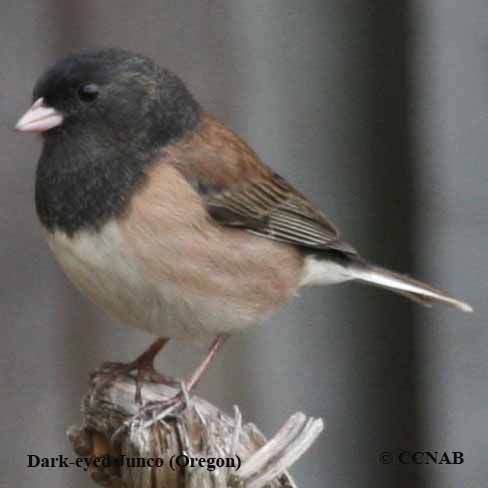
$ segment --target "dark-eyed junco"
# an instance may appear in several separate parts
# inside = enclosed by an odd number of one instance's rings
[[[226,336],[264,320],[303,287],[355,281],[389,289],[427,306],[438,301],[471,312],[471,306],[418,281],[367,263],[351,245],[340,239],[337,229],[327,218],[285,180],[263,164],[247,144],[203,110],[179,78],[143,56],[116,48],[82,52],[59,61],[38,80],[33,93],[33,105],[16,125],[17,130],[43,133],[43,150],[37,168],[35,204],[51,250],[72,282],[97,304],[122,321],[148,331],[161,338],[127,368],[151,370],[153,358],[169,338],[217,337],[207,356],[187,385],[190,390],[201,376]]]

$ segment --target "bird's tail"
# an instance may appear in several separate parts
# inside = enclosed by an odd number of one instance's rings
[[[347,265],[353,280],[374,285],[380,287],[393,291],[425,306],[430,306],[437,302],[446,304],[466,312],[473,312],[472,308],[468,303],[455,299],[444,292],[434,288],[426,284],[406,276],[360,261],[356,261]]]

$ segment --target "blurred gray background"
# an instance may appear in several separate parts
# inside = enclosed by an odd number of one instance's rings
[[[469,315],[441,308],[426,310],[383,291],[352,285],[308,290],[264,326],[230,340],[198,392],[228,411],[240,404],[245,420],[254,421],[270,436],[297,409],[326,419],[327,431],[292,470],[300,488],[485,486],[488,476],[487,305],[488,173],[485,160],[488,152],[488,3],[484,0],[413,0],[409,2],[316,0],[122,1],[1,1],[0,140],[0,307],[1,321],[0,486],[91,487],[83,472],[75,469],[27,469],[27,453],[49,456],[72,453],[64,434],[66,427],[79,420],[79,406],[90,370],[105,360],[130,360],[151,342],[152,337],[112,321],[82,298],[66,281],[48,251],[33,208],[34,171],[40,148],[39,138],[14,133],[11,128],[29,104],[33,82],[55,59],[81,47],[118,46],[142,52],[182,75],[206,109],[241,134],[269,164],[315,201],[341,228],[344,236],[373,261],[423,278],[471,302],[477,313]],[[464,451],[464,465],[384,466],[377,461],[381,451],[402,449]],[[173,342],[163,354],[158,365],[168,374],[187,374],[206,349]]]

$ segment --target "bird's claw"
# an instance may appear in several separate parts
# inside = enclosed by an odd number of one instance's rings
[[[178,387],[179,383],[175,380],[164,375],[155,370],[152,364],[142,363],[137,360],[129,363],[107,362],[102,365],[101,369],[103,376],[96,388],[95,393],[107,386],[114,381],[120,376],[125,375],[131,375],[131,373],[136,372],[135,379],[136,384],[135,401],[142,406],[142,399],[141,390],[143,382],[149,382],[157,384],[161,384],[172,387]]]

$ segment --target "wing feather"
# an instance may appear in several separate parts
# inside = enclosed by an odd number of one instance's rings
[[[358,254],[349,244],[341,240],[338,231],[328,218],[282,177],[272,171],[261,162],[251,148],[229,130],[210,117],[206,115],[199,130],[186,140],[167,149],[164,156],[168,162],[178,168],[201,196],[210,217],[222,225],[239,228],[263,237],[289,243],[303,248],[324,250],[331,249],[353,255]]]

